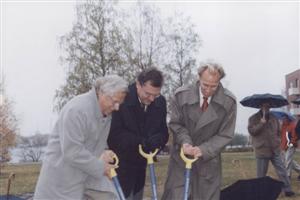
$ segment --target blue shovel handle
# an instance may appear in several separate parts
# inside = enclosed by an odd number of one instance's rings
[[[186,165],[185,166],[185,179],[184,196],[184,200],[187,200],[188,198],[189,192],[190,172],[191,174],[192,163],[196,161],[199,158],[196,158],[190,159],[186,157],[183,151],[183,148],[181,148],[180,155],[183,160],[184,161]]]
[[[151,182],[152,194],[152,198],[153,200],[157,200],[158,199],[157,195],[157,191],[156,178],[155,173],[154,164],[149,164],[150,174]]]
[[[191,169],[189,169],[187,168],[185,172],[185,180],[184,195],[184,200],[187,200],[188,199],[189,191],[189,187],[190,177]]]
[[[122,189],[120,185],[119,181],[117,177],[117,174],[114,168],[113,167],[110,171],[110,176],[112,179],[117,192],[120,200],[126,200]],[[118,165],[119,161],[117,156],[115,154],[114,156],[115,162],[114,164],[117,169]]]
[[[119,182],[117,176],[113,176],[115,177],[112,177],[112,179],[118,194],[120,200],[126,200],[123,192]]]
[[[139,152],[143,157],[147,159],[147,163],[149,167],[150,171],[151,184],[152,194],[152,198],[153,200],[157,200],[158,199],[157,195],[157,191],[156,180],[155,174],[153,157],[158,153],[158,149],[155,149],[155,151],[148,154],[144,152],[141,145],[139,145]]]

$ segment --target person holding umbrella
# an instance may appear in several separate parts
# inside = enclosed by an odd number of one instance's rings
[[[284,182],[283,189],[285,196],[290,197],[295,195],[291,188],[290,181],[287,174],[284,164],[281,158],[280,141],[280,130],[279,123],[277,119],[273,114],[269,112],[271,107],[280,107],[288,104],[287,100],[279,95],[263,94],[261,95],[255,95],[248,97],[244,98],[241,102],[242,105],[250,107],[260,108],[260,110],[256,113],[251,116],[248,121],[248,131],[252,137],[252,141],[255,152],[256,157],[257,171],[257,177],[262,177],[266,176],[268,168],[269,161],[271,161],[278,175],[280,180]]]
[[[222,171],[221,152],[224,148],[233,138],[236,120],[237,103],[234,95],[222,85],[221,80],[225,75],[225,73],[222,66],[216,63],[208,62],[201,65],[198,70],[198,81],[188,85],[185,85],[177,89],[170,103],[170,117],[169,126],[170,130],[173,134],[173,143],[170,158],[167,178],[162,199],[165,200],[175,200],[183,199],[185,195],[185,182],[187,176],[190,180],[186,184],[190,183],[188,199],[201,200],[219,200],[221,187]],[[198,158],[188,170],[190,175],[185,176],[186,167],[185,162],[181,159],[180,155],[181,147],[184,154],[193,158]]]

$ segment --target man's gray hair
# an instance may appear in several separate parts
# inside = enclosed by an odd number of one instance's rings
[[[205,62],[207,63],[202,63],[199,68],[198,71],[198,75],[201,76],[204,71],[208,70],[210,72],[208,73],[214,74],[218,73],[220,77],[220,80],[225,77],[226,74],[225,73],[223,68],[220,64],[213,62]]]
[[[94,86],[98,94],[100,93],[112,96],[114,94],[118,92],[127,92],[128,90],[128,82],[119,76],[117,75],[106,75],[106,76],[98,78],[95,82],[95,84]]]

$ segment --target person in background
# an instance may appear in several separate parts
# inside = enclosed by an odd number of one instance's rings
[[[281,158],[280,141],[280,130],[279,123],[277,119],[270,111],[270,106],[268,102],[264,102],[261,106],[259,111],[251,116],[248,121],[248,130],[252,138],[253,147],[255,151],[257,168],[257,177],[261,177],[266,176],[268,168],[269,161],[271,161],[277,173],[279,178],[284,184],[283,189],[285,196],[290,197],[295,195],[291,188],[290,180],[289,179],[283,162]]]
[[[182,147],[184,153],[189,156],[199,158],[193,163],[190,180],[191,184],[190,190],[189,199],[200,200],[219,200],[221,187],[222,171],[221,152],[224,148],[232,139],[234,135],[237,108],[236,99],[230,91],[224,88],[220,81],[225,75],[223,68],[219,64],[210,62],[202,64],[198,70],[199,80],[192,84],[183,86],[177,89],[170,104],[170,117],[169,126],[170,130],[173,134],[173,143],[170,158],[166,183],[162,199],[166,200],[183,199],[184,194],[185,170],[185,164],[179,155]]]
[[[145,152],[153,151],[157,148],[162,149],[168,141],[168,131],[166,121],[166,100],[161,94],[161,90],[163,83],[163,76],[161,72],[155,68],[147,68],[138,75],[136,82],[129,86],[129,92],[124,102],[120,107],[119,111],[113,113],[110,133],[108,139],[108,146],[118,155],[120,162],[117,171],[118,177],[126,198],[132,200],[142,200],[143,196],[143,191],[145,183],[146,167],[146,159],[139,154],[138,145],[142,143]]]
[[[300,180],[300,166],[293,158],[294,155],[296,151],[297,146],[297,142],[299,139],[296,130],[296,123],[286,116],[287,117],[284,117],[282,121],[281,138],[281,148],[284,152],[284,159],[287,172],[287,173],[291,180],[291,171],[293,170],[297,172],[297,179]]]
[[[64,106],[59,115],[58,119],[50,136],[47,147],[37,185],[35,190],[34,199],[39,200],[51,200],[58,199],[62,200],[101,199],[117,199],[113,184],[109,178],[110,169],[115,167],[109,163],[113,161],[114,151],[107,150],[107,138],[111,122],[111,114],[114,110],[118,110],[126,95],[128,86],[127,82],[117,75],[109,75],[96,80],[94,87],[88,92],[77,96],[72,99]]]

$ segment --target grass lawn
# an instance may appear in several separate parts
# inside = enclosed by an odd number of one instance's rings
[[[40,168],[40,164],[27,164],[23,165],[8,165],[1,169],[0,184],[0,195],[6,194],[6,187],[7,179],[10,173],[13,172],[16,174],[14,179],[11,185],[11,194],[20,195],[20,194],[29,193],[34,191],[35,186],[39,173]],[[245,153],[223,153],[223,188],[231,184],[240,179],[255,178],[256,174],[256,164],[253,152],[249,152]],[[157,178],[158,192],[159,197],[161,196],[167,172],[168,156],[159,157],[159,162],[155,164],[155,169]],[[292,185],[293,189],[296,193],[296,196],[292,198],[285,198],[281,193],[279,200],[300,200],[300,181],[295,180],[297,175],[294,171],[292,178]],[[151,194],[150,181],[148,175],[147,178],[145,192],[145,199],[150,199]],[[277,176],[274,170],[272,164],[267,174],[272,177],[277,178]],[[295,154],[295,158],[300,164],[300,154],[299,152]]]

